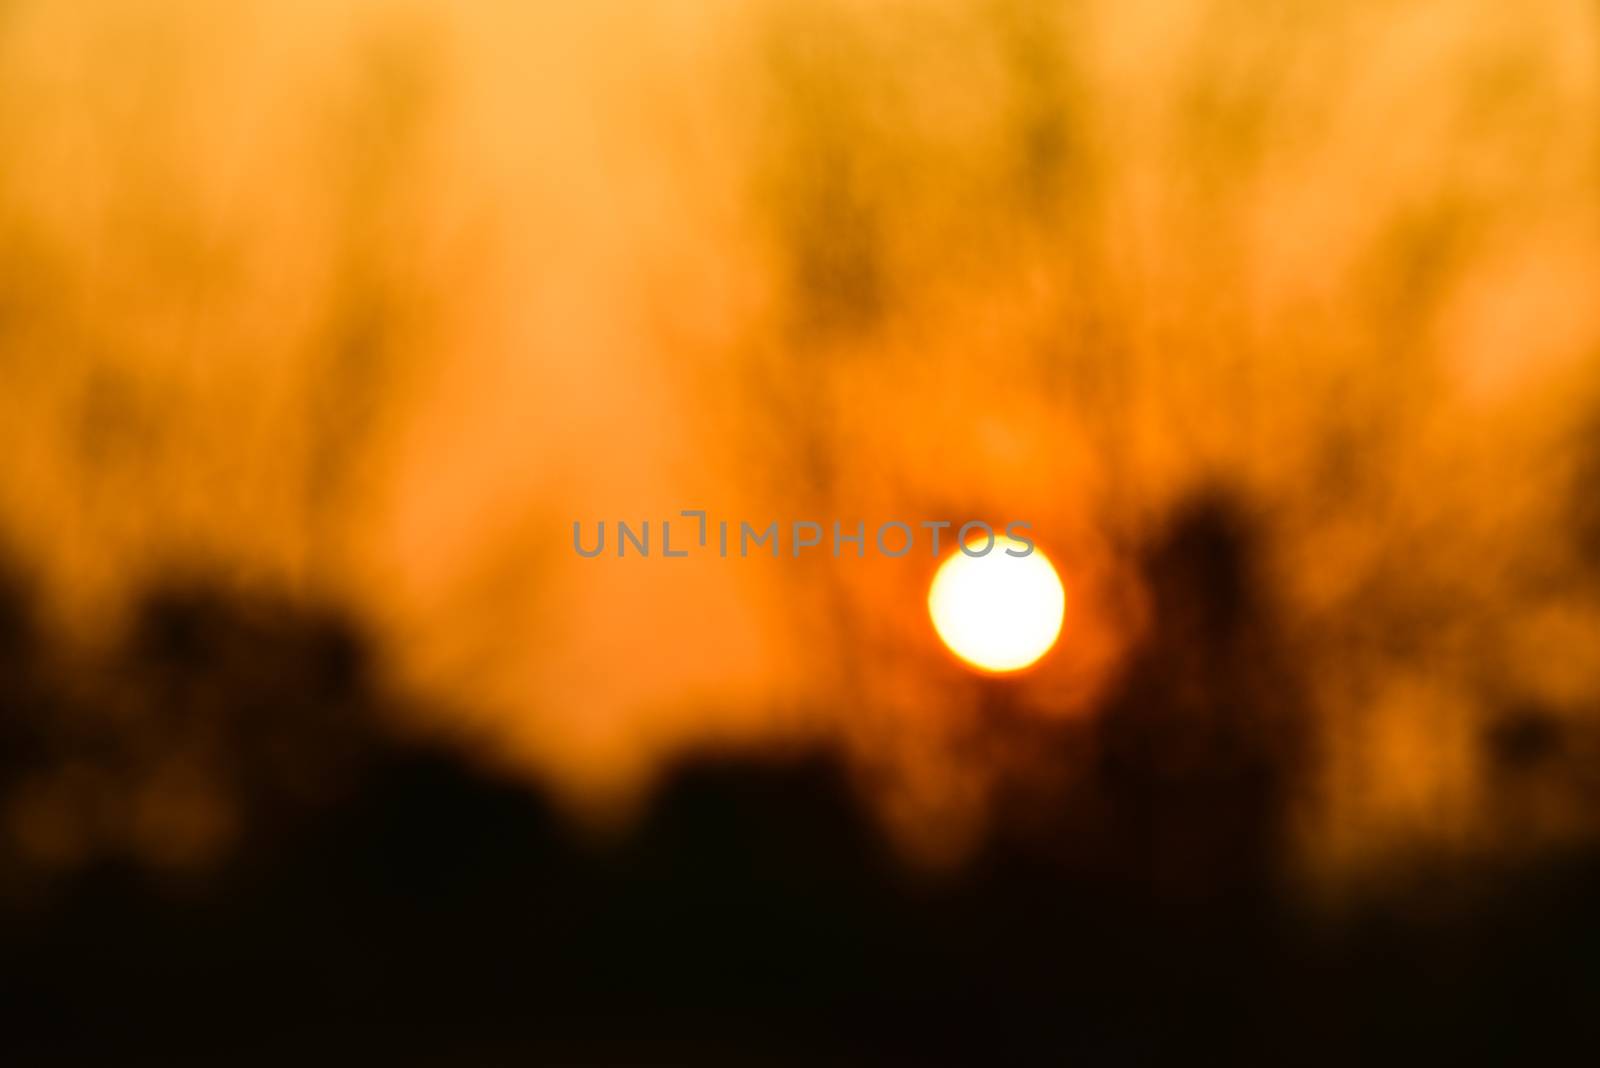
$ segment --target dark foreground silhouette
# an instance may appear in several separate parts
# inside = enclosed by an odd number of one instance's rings
[[[0,1062],[397,1063],[1138,1063],[1225,1053],[1247,1062],[1526,1060],[1600,1035],[1600,851],[1586,845],[1496,869],[1420,857],[1380,892],[1319,909],[1284,884],[1284,836],[1313,750],[1295,718],[1295,667],[1275,644],[1244,526],[1224,507],[1205,503],[1179,519],[1146,566],[1160,621],[1119,690],[1087,727],[1036,727],[1031,747],[1072,772],[1014,784],[981,853],[960,870],[932,876],[899,866],[828,752],[707,758],[680,765],[634,828],[612,840],[579,835],[535,787],[491,777],[447,751],[396,739],[358,631],[329,613],[189,583],[150,593],[120,648],[91,662],[73,659],[39,634],[23,582],[0,590],[0,786],[13,811],[45,771],[77,784],[62,803],[84,827],[132,827],[133,845],[106,831],[88,858],[56,871],[39,865],[10,831],[0,912]],[[205,863],[152,865],[136,819],[114,809],[180,753],[174,791],[192,782],[227,819],[227,846]],[[1514,777],[1561,759],[1568,741],[1535,712],[1523,712],[1484,742]]]

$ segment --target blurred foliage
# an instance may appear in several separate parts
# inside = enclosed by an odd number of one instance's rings
[[[1534,849],[1593,831],[1582,759],[1600,717],[1600,610],[1593,497],[1600,414],[1600,63],[1593,7],[1570,0],[1257,5],[1228,0],[892,2],[498,5],[12,0],[0,12],[0,520],[48,632],[89,648],[114,646],[171,573],[337,609],[370,629],[384,681],[429,696],[435,727],[609,815],[624,810],[672,755],[693,745],[823,738],[837,745],[900,839],[938,860],[975,847],[1004,788],[996,705],[1046,723],[1100,718],[1191,610],[1152,562],[1201,501],[1229,500],[1270,620],[1250,625],[1295,678],[1283,698],[1308,739],[1294,839],[1309,866],[1344,872],[1414,847]],[[877,567],[637,567],[563,552],[572,519],[658,517],[701,505],[737,519],[1025,518],[1063,570],[1074,615],[1053,660],[997,697],[942,656],[922,615],[929,560]],[[1156,688],[1148,702],[1190,708],[1190,695]],[[1185,648],[1211,650],[1213,620]]]

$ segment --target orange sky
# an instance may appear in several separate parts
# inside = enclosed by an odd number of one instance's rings
[[[1480,793],[1470,750],[1488,697],[1521,696],[1574,718],[1594,714],[1600,613],[1563,534],[1600,397],[1599,66],[1591,7],[1575,2],[1293,6],[1107,1],[1064,14],[1019,1],[527,5],[327,2],[9,4],[0,32],[0,530],[42,579],[59,625],[87,637],[114,628],[128,591],[173,564],[353,604],[384,635],[394,677],[452,710],[422,727],[466,738],[490,760],[539,772],[602,812],[627,803],[667,755],[704,740],[836,737],[887,789],[884,809],[906,834],[957,813],[981,823],[983,762],[949,743],[983,695],[936,643],[924,610],[934,560],[580,560],[569,550],[572,521],[656,520],[696,506],[731,520],[1027,519],[1063,573],[1069,608],[1063,643],[1019,688],[1030,715],[1088,715],[1148,620],[1132,559],[1177,500],[1222,481],[1258,505],[1272,573],[1329,737],[1320,847],[1335,855],[1473,824]],[[1403,656],[1351,636],[1421,618],[1424,638]]]

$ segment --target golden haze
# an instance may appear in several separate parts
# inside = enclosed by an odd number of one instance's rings
[[[622,812],[669,756],[693,745],[833,739],[851,755],[887,823],[914,852],[958,851],[981,831],[993,765],[978,745],[990,692],[940,653],[924,610],[934,560],[579,560],[569,547],[572,520],[655,519],[697,506],[729,518],[1027,518],[1068,587],[1066,640],[1007,696],[1028,717],[1089,717],[1152,623],[1138,555],[1186,499],[1220,485],[1246,505],[1319,743],[1301,841],[1309,864],[1342,871],[1418,842],[1484,848],[1587,830],[1594,816],[1555,783],[1507,830],[1475,741],[1505,707],[1536,707],[1559,720],[1600,729],[1600,347],[1600,40],[1593,5],[1565,0],[1261,5],[1134,0],[1058,5],[1007,0],[532,4],[17,0],[0,11],[0,536],[43,588],[55,627],[88,645],[115,631],[132,593],[175,566],[351,606],[379,632],[395,682],[431,698],[415,729],[461,739],[491,761],[551,780],[587,812]]]

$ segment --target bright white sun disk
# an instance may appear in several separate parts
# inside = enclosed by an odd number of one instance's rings
[[[1020,670],[1034,663],[1050,649],[1060,633],[1064,611],[1064,590],[1054,567],[1036,546],[1028,556],[1010,556],[1005,550],[1024,551],[1026,544],[1004,536],[996,536],[993,547],[985,556],[973,557],[957,549],[941,564],[933,579],[928,598],[930,615],[939,637],[960,659],[984,671],[1000,673]],[[983,539],[967,542],[969,551],[982,546]]]

